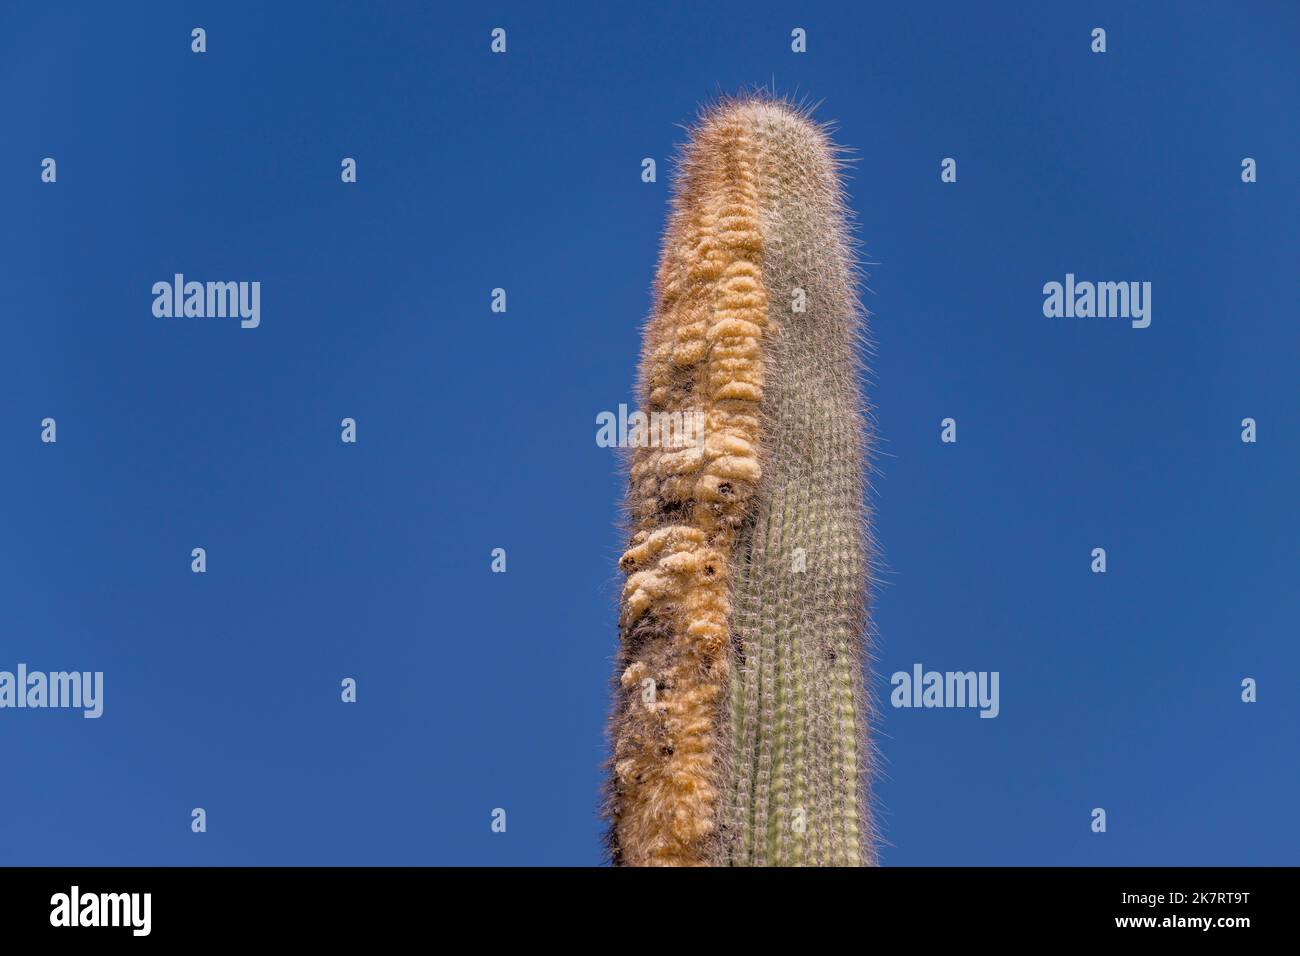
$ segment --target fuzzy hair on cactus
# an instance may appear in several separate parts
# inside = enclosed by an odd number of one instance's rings
[[[867,419],[859,382],[863,331],[840,151],[805,108],[759,94],[723,102],[703,112],[682,152],[656,278],[653,311],[644,333],[638,390],[646,415],[703,417],[703,440],[692,443],[639,442],[629,461],[627,513],[629,544],[619,564],[626,577],[621,599],[607,806],[610,858],[619,865],[866,865],[876,862],[869,806],[868,700],[862,678],[866,634],[870,541],[865,499]]]

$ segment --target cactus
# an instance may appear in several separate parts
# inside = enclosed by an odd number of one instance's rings
[[[655,305],[644,335],[639,390],[642,409],[650,413],[703,413],[703,443],[636,447],[629,464],[629,545],[619,564],[624,572],[607,812],[611,860],[625,865],[857,865],[875,862],[868,799],[867,699],[862,685],[869,542],[864,495],[866,439],[858,354],[860,319],[838,150],[804,109],[757,94],[707,109],[684,150],[656,280]]]

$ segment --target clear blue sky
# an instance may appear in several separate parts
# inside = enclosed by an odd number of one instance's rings
[[[499,6],[466,14],[441,4],[9,4],[0,15],[0,261],[4,263],[0,399],[0,668],[103,670],[106,710],[97,722],[66,711],[0,710],[0,862],[27,864],[590,864],[601,861],[598,803],[618,592],[620,462],[595,440],[595,415],[633,400],[631,386],[665,212],[672,153],[701,100],[760,82],[814,101],[860,158],[849,186],[869,260],[879,458],[874,491],[881,559],[873,688],[885,700],[896,669],[999,670],[1002,714],[884,709],[877,732],[885,770],[877,785],[887,864],[1293,864],[1300,861],[1300,642],[1296,273],[1300,14],[1292,4],[1009,5],[798,4]],[[261,281],[261,326],[152,317],[150,286],[179,272],[196,279]],[[1070,272],[1083,279],[1152,281],[1153,325],[1043,317],[1041,286]],[[507,55],[488,53],[494,26],[508,29]],[[958,420],[958,444],[940,444],[939,421]],[[1259,703],[1239,701],[1242,677],[1258,679]],[[508,313],[489,312],[490,289],[507,288]],[[1108,29],[1108,53],[1089,52],[1092,27]],[[358,159],[359,182],[340,183],[342,157]],[[338,700],[344,676],[360,682],[355,706]],[[1091,808],[1107,808],[1108,833],[1089,832]],[[191,548],[207,548],[208,573],[190,573]],[[339,441],[342,417],[358,420],[358,444]],[[1107,548],[1108,574],[1089,573],[1090,552]],[[644,156],[659,160],[659,182],[639,181]],[[208,833],[190,833],[191,808],[207,809]],[[957,158],[958,183],[940,183],[939,162]],[[207,29],[208,53],[190,53],[192,27]],[[808,30],[808,54],[789,51],[794,26]],[[1240,182],[1242,157],[1257,158],[1258,183]],[[57,418],[58,444],[40,443],[44,417]],[[489,572],[494,547],[507,548],[508,573]],[[1258,419],[1258,443],[1239,441],[1245,416]],[[57,159],[57,183],[39,182],[42,158]],[[507,833],[489,832],[494,807],[507,809]]]

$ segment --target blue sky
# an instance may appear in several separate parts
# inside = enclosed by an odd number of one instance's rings
[[[595,415],[633,400],[635,366],[666,207],[672,152],[701,101],[759,83],[814,100],[858,158],[849,186],[870,268],[871,396],[880,426],[873,500],[886,575],[876,584],[873,689],[886,702],[894,670],[998,670],[1002,712],[882,709],[876,739],[885,771],[876,784],[887,864],[1294,864],[1300,859],[1298,649],[1300,411],[1295,313],[1300,11],[1288,4],[1073,4],[1018,11],[1014,5],[720,4],[493,6],[467,12],[429,3],[280,5],[248,3],[12,4],[0,13],[0,260],[5,264],[0,403],[0,669],[104,671],[104,717],[65,711],[0,710],[0,862],[22,864],[593,864],[601,861],[598,803],[619,578],[619,459],[595,443]],[[192,279],[261,281],[261,325],[152,317],[150,286],[179,272]],[[1152,324],[1043,317],[1041,286],[1065,277],[1152,282]],[[339,680],[357,678],[358,703],[340,703]],[[1089,573],[1092,548],[1107,548],[1108,573]],[[1108,833],[1089,832],[1091,808],[1107,809]],[[494,26],[507,29],[507,55],[488,51]],[[1108,29],[1106,54],[1089,52],[1092,27]],[[357,158],[358,183],[340,182],[341,158]],[[941,158],[957,158],[958,182],[940,183]],[[958,443],[940,443],[939,421],[957,419]],[[357,419],[358,443],[340,442],[341,418]],[[645,156],[659,160],[659,182],[639,181]],[[1258,703],[1239,701],[1242,678],[1258,680]],[[488,310],[493,287],[507,289],[508,313]],[[207,810],[208,833],[190,832],[191,808]],[[207,29],[208,53],[190,53],[194,26]],[[1258,183],[1240,182],[1244,156],[1258,160]],[[792,28],[807,29],[808,53],[790,52]],[[40,183],[42,158],[57,159],[57,183]],[[207,549],[208,572],[190,573],[193,547]],[[507,549],[507,574],[489,572],[494,547]],[[1239,440],[1245,416],[1258,420],[1258,443]],[[39,441],[44,417],[57,419],[57,444]],[[495,807],[507,810],[507,833],[490,832]]]

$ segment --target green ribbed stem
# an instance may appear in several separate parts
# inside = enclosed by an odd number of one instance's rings
[[[763,276],[768,291],[771,332],[766,345],[763,482],[736,546],[733,604],[730,704],[729,791],[726,796],[729,856],[733,865],[858,865],[874,862],[865,794],[867,705],[862,686],[862,650],[866,621],[867,542],[864,495],[864,432],[855,349],[859,313],[848,272],[850,256],[838,184],[824,138],[811,122],[774,110],[758,118],[765,192],[760,201],[764,225]],[[791,303],[796,286],[806,292],[806,309],[796,314]],[[795,549],[804,549],[803,571],[799,571]]]

